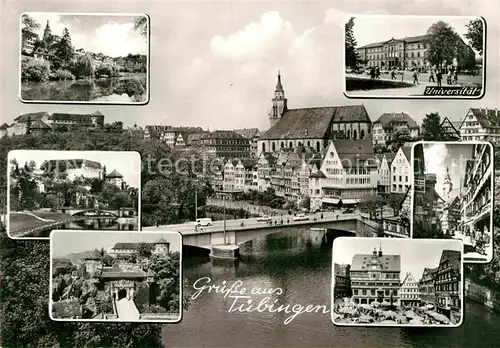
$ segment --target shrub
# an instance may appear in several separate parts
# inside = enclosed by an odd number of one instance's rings
[[[167,310],[164,308],[158,305],[144,305],[140,308],[140,312],[143,313],[167,313]]]
[[[95,72],[97,77],[106,76],[111,77],[116,76],[117,70],[117,69],[114,65],[106,63],[102,63],[96,68]]]
[[[60,81],[73,80],[75,79],[75,77],[70,71],[62,69],[57,69],[54,74],[54,78]]]
[[[21,68],[21,80],[24,82],[44,82],[48,80],[50,75],[50,65],[48,61],[42,60],[32,59],[22,61]]]

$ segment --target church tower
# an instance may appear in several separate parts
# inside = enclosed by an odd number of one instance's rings
[[[449,170],[449,169],[447,166],[446,173],[443,184],[443,199],[448,200],[449,195],[453,188],[453,184],[452,184],[450,175]]]
[[[43,41],[50,42],[52,38],[51,30],[49,25],[49,21],[47,19],[47,23],[46,26],[44,30]]]
[[[272,108],[269,119],[270,119],[270,127],[273,127],[281,118],[283,114],[287,109],[287,98],[286,100],[281,80],[281,76],[278,70],[278,79],[275,92],[272,101]]]

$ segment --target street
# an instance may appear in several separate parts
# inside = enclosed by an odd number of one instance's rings
[[[287,226],[298,225],[313,222],[315,218],[318,221],[336,221],[338,215],[338,220],[350,220],[357,217],[360,213],[357,211],[351,214],[344,214],[339,211],[335,212],[327,212],[306,214],[309,220],[297,221],[293,221],[294,215],[272,216],[273,226],[281,226],[281,220],[283,220],[283,225]],[[166,229],[181,232],[184,234],[193,234],[207,232],[215,232],[224,230],[224,220],[212,221],[213,226],[199,227],[195,231],[194,221],[181,224],[158,226],[144,227],[143,230],[148,231],[161,231]],[[232,220],[226,220],[226,230],[234,231],[235,230],[251,228],[260,228],[268,226],[270,227],[269,222],[259,222],[257,217],[253,218]],[[323,214],[323,218],[321,220],[321,214]],[[277,220],[278,224],[274,225]]]

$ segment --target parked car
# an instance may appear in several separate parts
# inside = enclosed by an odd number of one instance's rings
[[[352,214],[354,213],[354,209],[350,208],[346,208],[343,212],[345,214]]]
[[[302,221],[309,220],[309,217],[304,214],[300,214],[294,217],[293,218],[294,221]]]
[[[272,218],[271,217],[267,215],[264,215],[257,218],[258,223],[259,222],[267,222],[272,220]]]
[[[201,219],[197,219],[195,223],[195,226],[199,227],[208,226],[212,226],[212,219],[210,218],[199,218]]]

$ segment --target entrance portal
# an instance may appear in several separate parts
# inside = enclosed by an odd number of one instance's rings
[[[127,296],[127,291],[126,289],[122,289],[118,291],[118,293],[117,300],[121,300],[122,298],[126,298]]]

